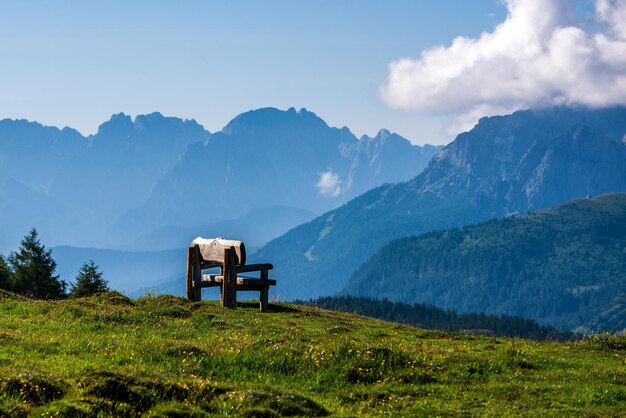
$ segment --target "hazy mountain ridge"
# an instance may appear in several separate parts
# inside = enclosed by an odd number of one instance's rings
[[[14,178],[0,171],[0,214],[2,221],[2,229],[0,235],[0,248],[11,248],[36,224],[45,224],[50,225],[52,231],[63,219],[59,216],[64,211],[61,202],[33,190]]]
[[[0,169],[40,197],[34,198],[30,192],[19,192],[15,187],[5,203],[15,209],[10,213],[3,210],[1,221],[5,228],[13,230],[28,225],[20,234],[22,236],[35,225],[54,245],[68,242],[104,245],[102,234],[108,224],[125,210],[145,200],[156,178],[175,164],[190,143],[209,139],[210,134],[194,121],[165,117],[158,113],[137,116],[134,121],[127,115],[120,113],[101,125],[96,134],[85,137],[73,129],[44,126],[36,122],[6,119],[0,122]],[[15,237],[11,236],[4,248],[12,241],[15,246]],[[27,194],[30,204],[19,202],[24,199]]]
[[[352,273],[381,247],[391,240],[407,236],[480,222],[495,217],[551,206],[567,200],[612,191],[626,191],[626,145],[622,140],[626,131],[626,108],[615,108],[599,110],[557,108],[542,110],[520,111],[508,116],[484,118],[471,131],[461,134],[430,161],[429,165],[420,175],[405,183],[381,186],[358,197],[338,209],[329,212],[271,242],[256,254],[257,260],[269,260],[277,266],[276,276],[283,278],[279,290],[284,298],[306,298],[332,294],[341,290]]]
[[[142,250],[159,250],[186,246],[188,238],[203,234],[230,236],[246,240],[253,249],[315,215],[312,210],[322,211],[337,205],[354,193],[361,193],[369,184],[409,178],[421,170],[426,160],[441,147],[415,147],[405,139],[393,134],[394,146],[389,148],[385,139],[367,139],[367,148],[346,128],[332,128],[312,112],[266,108],[245,113],[235,118],[220,132],[212,134],[194,121],[164,116],[157,112],[132,118],[124,113],[115,114],[100,126],[95,134],[85,137],[71,128],[60,129],[22,120],[0,120],[0,223],[3,233],[0,239],[0,253],[7,254],[17,248],[20,239],[33,227],[37,227],[44,243],[53,247],[69,244],[74,246]],[[76,249],[59,258],[59,267],[64,279],[71,280],[76,266],[90,258],[110,269],[108,261],[103,262],[96,249],[92,255]],[[323,196],[316,185],[322,173],[330,169],[338,173],[340,193],[332,197],[333,188],[328,184],[331,196]],[[367,169],[356,168],[357,174],[349,174],[362,146],[373,153],[359,160]],[[155,285],[171,277],[170,271],[181,267],[177,263],[151,277]],[[122,257],[120,267],[136,271],[132,257]],[[348,176],[360,185],[347,187]],[[247,167],[252,167],[245,176],[236,175]],[[138,274],[142,282],[147,276]]]
[[[487,222],[483,224],[392,241],[380,250],[355,273],[344,290],[346,294],[382,298],[409,303],[426,303],[467,312],[477,311],[494,314],[518,315],[545,323],[585,332],[601,329],[621,330],[626,319],[626,193],[609,193],[597,197],[572,201],[549,209]]]
[[[4,119],[0,121],[0,169],[35,192],[47,194],[51,185],[52,180],[59,170],[64,168],[74,156],[87,147],[87,139],[75,130],[67,127],[60,129],[25,120]]]
[[[406,180],[419,172],[439,147],[422,148],[411,144],[408,140],[396,135],[393,142],[378,138],[359,141],[347,128],[330,128],[321,118],[306,109],[281,111],[273,108],[264,108],[240,114],[220,132],[213,134],[210,141],[191,146],[175,168],[158,182],[145,204],[124,216],[117,227],[126,230],[139,227],[138,233],[145,233],[159,222],[185,227],[239,217],[257,207],[282,206],[304,209],[319,213],[337,206],[350,198],[384,182]],[[377,152],[369,157],[366,153],[371,148],[377,148]]]
[[[384,182],[405,180],[418,173],[439,147],[414,147],[406,139],[390,134],[399,145],[387,146],[388,141],[377,137],[360,142],[347,128],[331,128],[318,116],[306,110],[264,108],[244,113],[233,119],[221,132],[211,134],[195,121],[165,116],[157,112],[132,118],[124,113],[115,114],[100,126],[96,134],[85,137],[72,128],[59,129],[24,120],[0,120],[0,168],[6,175],[43,197],[37,200],[57,202],[37,204],[58,218],[53,225],[43,220],[35,223],[44,238],[51,237],[54,245],[67,243],[101,246],[127,246],[139,237],[168,225],[188,228],[240,217],[254,209],[272,206],[319,212],[335,207],[350,197]],[[22,199],[14,186],[13,193],[16,204]]]
[[[153,288],[157,281],[165,281],[180,276],[181,282],[184,277],[184,268],[186,261],[186,248],[157,251],[123,251],[94,248],[81,248],[69,246],[52,247],[52,254],[58,265],[57,272],[63,280],[74,281],[82,264],[89,260],[93,260],[104,273],[104,277],[112,288],[125,293],[130,293],[139,289]]]
[[[209,237],[216,237],[222,235],[226,237],[236,237],[244,241],[248,252],[250,253],[270,240],[285,233],[295,225],[301,224],[317,216],[312,212],[296,208],[275,206],[264,208],[256,208],[238,218],[224,220],[213,223],[191,227],[180,227],[172,225],[166,225],[138,238],[132,246],[134,248],[151,248],[155,250],[162,250],[176,248],[183,248],[198,236]]]
[[[144,202],[157,179],[165,173],[178,162],[191,143],[209,141],[210,133],[194,121],[164,116],[159,113],[138,116],[133,120],[127,115],[121,113],[113,116],[100,126],[96,135],[89,137],[89,146],[72,160],[67,169],[56,178],[51,193],[86,211],[89,217],[85,221],[85,227],[92,229],[92,233],[98,233],[100,240],[102,233],[116,218],[129,209]],[[84,234],[88,231],[80,231]]]

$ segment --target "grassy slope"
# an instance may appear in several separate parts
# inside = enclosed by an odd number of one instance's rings
[[[501,415],[561,414],[566,415],[620,415],[626,406],[626,338],[607,335],[583,342],[555,343],[501,338],[473,337],[435,331],[426,331],[353,315],[286,305],[274,305],[272,312],[260,313],[252,303],[231,311],[219,308],[215,302],[192,303],[173,297],[145,298],[132,302],[120,295],[110,294],[86,299],[51,302],[25,300],[0,292],[0,415],[51,415],[57,412],[64,416],[118,415],[193,416],[232,414],[254,416],[295,415],[322,415],[359,416],[388,414],[417,415],[476,414]]]

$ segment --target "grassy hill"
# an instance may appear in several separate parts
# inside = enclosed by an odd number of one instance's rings
[[[427,331],[354,315],[304,307],[275,304],[270,312],[260,313],[254,305],[241,305],[235,310],[220,309],[215,302],[191,302],[171,296],[147,297],[132,301],[116,292],[78,300],[34,301],[0,292],[0,416],[154,416],[187,417],[228,414],[238,416],[342,416],[483,414],[488,415],[621,415],[626,404],[626,337],[603,335],[577,342],[560,343],[460,335],[437,331]]]
[[[581,332],[598,329],[623,330],[626,326],[626,193],[608,193],[596,197],[571,201],[549,209],[487,222],[476,226],[431,233],[391,242],[370,259],[351,279],[345,291],[353,296],[367,296],[411,303],[425,303],[462,312],[480,312],[521,316],[552,325]]]

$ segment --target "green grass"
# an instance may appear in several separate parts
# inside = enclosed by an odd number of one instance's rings
[[[187,417],[228,414],[255,417],[291,416],[464,415],[509,415],[618,416],[626,409],[626,337],[602,334],[582,341],[561,343],[469,336],[413,328],[349,314],[274,303],[270,312],[260,313],[255,304],[242,304],[235,310],[221,309],[216,302],[191,302],[171,296],[148,297],[132,301],[116,292],[79,300],[35,301],[0,292],[0,416],[148,416]]]

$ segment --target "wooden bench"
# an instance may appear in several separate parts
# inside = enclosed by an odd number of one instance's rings
[[[268,294],[270,286],[276,285],[276,280],[268,278],[269,272],[274,267],[267,263],[246,265],[246,254],[243,242],[223,239],[207,240],[198,238],[192,242],[188,249],[186,282],[187,298],[192,301],[201,301],[201,289],[207,287],[220,287],[220,296],[221,306],[235,309],[237,302],[237,291],[260,291],[260,311],[268,310]],[[202,270],[210,269],[212,268],[220,268],[220,274],[202,274]],[[251,272],[259,272],[259,277],[240,276],[239,273],[249,273]]]

